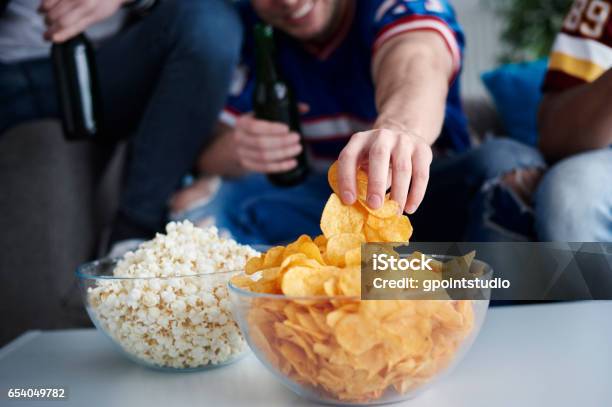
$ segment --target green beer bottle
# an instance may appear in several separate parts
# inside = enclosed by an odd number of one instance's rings
[[[269,181],[275,185],[282,187],[291,187],[300,183],[307,177],[309,170],[301,130],[297,105],[292,91],[280,75],[276,65],[273,30],[270,25],[258,24],[254,27],[255,33],[256,77],[253,98],[253,102],[255,117],[259,119],[287,124],[291,130],[300,134],[300,141],[302,145],[302,151],[296,158],[297,166],[285,172],[268,174]]]

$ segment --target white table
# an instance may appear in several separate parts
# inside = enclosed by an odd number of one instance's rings
[[[408,406],[487,406],[556,406],[603,407],[612,406],[612,301],[520,306],[491,309],[480,335],[469,354],[452,375],[418,398],[403,404]],[[199,373],[166,373],[146,369],[126,360],[116,352],[103,336],[94,330],[72,330],[50,332],[30,331],[0,350],[0,406],[128,406],[132,407],[221,406],[271,407],[292,405],[301,406],[310,404],[286,389],[251,355],[230,366]],[[9,387],[34,387],[62,386],[68,388],[68,399],[60,402],[41,401],[37,402],[7,401],[6,392]]]

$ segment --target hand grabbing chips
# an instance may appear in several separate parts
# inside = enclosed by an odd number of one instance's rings
[[[357,201],[351,206],[343,205],[337,194],[337,163],[329,169],[328,179],[333,191],[320,218],[322,234],[313,240],[305,235],[287,246],[273,247],[260,257],[250,259],[246,266],[246,275],[234,277],[232,284],[257,293],[285,295],[289,298],[253,297],[246,319],[252,342],[272,366],[292,381],[323,394],[326,399],[347,402],[367,402],[380,399],[389,388],[401,394],[422,386],[449,364],[460,345],[472,329],[474,316],[470,301],[393,300],[381,301],[361,301],[361,243],[394,242],[407,243],[412,233],[412,227],[407,217],[400,213],[398,204],[387,197],[381,209],[373,210],[366,205],[367,175],[361,169],[357,173]]]
[[[396,242],[407,243],[412,233],[412,227],[408,218],[401,213],[398,203],[390,199],[387,193],[383,204],[378,210],[370,209],[366,203],[368,175],[361,169],[357,169],[357,201],[351,206],[344,206],[338,197],[339,193],[337,178],[338,165],[336,161],[328,170],[328,179],[330,186],[334,192],[331,196],[323,212],[321,220],[321,229],[328,240],[331,235],[339,233],[362,233],[368,242]]]

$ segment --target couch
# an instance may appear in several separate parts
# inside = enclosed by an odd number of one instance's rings
[[[53,120],[43,120],[18,126],[0,135],[0,310],[1,317],[0,346],[27,329],[50,329],[87,325],[88,321],[81,304],[73,272],[79,264],[95,257],[102,231],[109,222],[116,203],[121,155],[108,146],[95,146],[89,143],[65,143],[59,123]]]

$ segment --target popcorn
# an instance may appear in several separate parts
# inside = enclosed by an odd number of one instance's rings
[[[243,270],[247,260],[260,254],[250,247],[241,245],[230,239],[220,237],[215,227],[200,229],[185,221],[168,223],[165,234],[158,234],[154,239],[141,244],[137,250],[125,254],[113,271],[114,276],[125,279],[98,280],[97,285],[88,289],[88,306],[90,313],[107,333],[128,353],[148,363],[162,367],[183,368],[193,368],[224,363],[246,350],[244,340],[231,314],[226,285],[231,273],[222,273]]]

